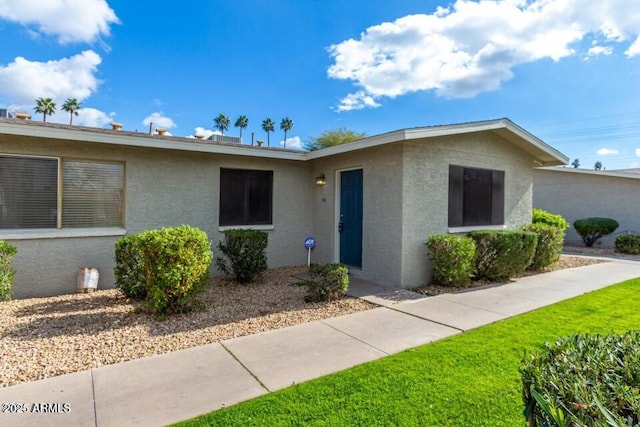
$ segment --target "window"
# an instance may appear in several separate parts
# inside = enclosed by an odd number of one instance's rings
[[[56,228],[57,221],[58,185],[58,159],[51,158],[0,156],[0,229]]]
[[[220,168],[220,201],[219,226],[256,225],[272,225],[272,205],[273,171],[268,171],[233,169]]]
[[[62,223],[63,228],[70,227],[100,227],[119,226],[123,225],[122,199],[123,193],[124,167],[123,163],[63,160]]]
[[[504,171],[467,168],[459,166],[449,165],[449,210],[448,223],[449,227],[497,225],[502,225],[504,221]]]
[[[124,163],[85,161],[35,157],[0,155],[0,229],[16,229],[94,227],[106,227],[123,226]],[[61,168],[63,176],[58,176]]]

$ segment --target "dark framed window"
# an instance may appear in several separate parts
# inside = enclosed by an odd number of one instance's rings
[[[256,225],[272,225],[273,172],[274,171],[234,169],[220,168],[220,199],[219,226]]]
[[[0,155],[0,229],[46,229],[84,227],[112,227],[123,226],[124,188],[124,163],[22,156]]]
[[[502,225],[504,221],[504,171],[469,168],[459,166],[449,165],[449,194],[448,223],[449,227],[497,225]]]

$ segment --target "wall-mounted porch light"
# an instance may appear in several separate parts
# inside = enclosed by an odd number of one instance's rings
[[[320,173],[316,178],[315,182],[317,186],[322,186],[326,185],[326,179],[324,174],[322,173]]]

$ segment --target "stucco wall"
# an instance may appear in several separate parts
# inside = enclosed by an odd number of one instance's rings
[[[505,225],[509,228],[517,228],[531,220],[532,192],[532,158],[523,151],[496,135],[488,133],[473,134],[457,135],[427,140],[417,140],[404,143],[403,195],[404,203],[403,217],[402,287],[414,287],[427,283],[431,277],[431,264],[428,258],[424,242],[433,234],[448,233],[448,201],[449,165],[455,165],[505,171],[504,203]]]
[[[333,262],[338,261],[336,212],[338,208],[336,197],[338,184],[337,179],[339,170],[363,168],[363,231],[362,270],[352,273],[386,284],[398,286],[401,280],[402,232],[402,144],[393,144],[312,161],[311,178],[323,172],[328,180],[324,187],[318,187],[313,190],[313,232],[319,244],[313,252],[313,261]]]
[[[200,227],[209,235],[215,255],[216,246],[223,234],[218,228],[219,180],[219,167],[231,167],[274,170],[273,205],[274,229],[269,231],[268,263],[270,267],[302,264],[306,262],[302,239],[311,232],[311,192],[313,184],[309,177],[309,167],[302,162],[183,152],[54,140],[38,140],[0,135],[0,153],[37,155],[125,161],[126,178],[125,199],[125,227],[128,234],[147,229],[184,224]],[[114,264],[113,242],[119,237],[58,238],[31,240],[9,240],[19,249],[13,263],[17,273],[14,280],[14,297],[39,296],[75,292],[77,269],[87,266],[96,267],[100,270],[100,289],[114,286],[113,268]]]
[[[640,201],[640,179],[609,176],[604,173],[600,174],[586,173],[571,171],[557,171],[545,169],[536,169],[533,174],[534,180],[533,206],[555,213],[560,214],[571,224],[577,219],[589,217],[607,217],[617,220],[620,225],[614,234],[603,238],[600,244],[604,246],[613,246],[618,233],[630,231],[636,234],[640,234],[640,218],[638,214],[638,201]],[[565,242],[572,244],[583,244],[581,239],[572,226],[566,232]]]

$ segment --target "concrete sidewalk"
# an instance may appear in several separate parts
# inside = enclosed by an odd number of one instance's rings
[[[424,298],[408,291],[396,291],[356,278],[352,279],[352,293],[382,306],[372,310],[228,340],[222,342],[0,389],[0,401],[3,405],[0,421],[1,426],[158,426],[183,420],[276,390],[440,339],[623,281],[640,276],[640,263],[612,262],[563,270],[519,279],[512,283],[482,290]],[[4,404],[25,404],[29,413],[8,413]],[[54,404],[34,406],[49,412],[32,413],[34,404]]]

